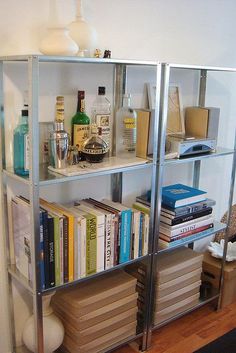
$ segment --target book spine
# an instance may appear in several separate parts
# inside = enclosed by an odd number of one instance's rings
[[[60,245],[59,226],[59,217],[55,216],[53,217],[54,225],[54,250],[55,268],[55,285],[60,285]]]
[[[138,212],[134,212],[133,215],[134,222],[133,227],[133,259],[135,259],[139,257],[139,242],[140,224],[140,220],[141,214],[138,210]]]
[[[105,269],[109,269],[110,268],[113,266],[111,259],[111,224],[112,220],[111,218],[111,214],[107,214],[106,217],[106,221],[105,238]]]
[[[43,245],[44,261],[44,265],[45,283],[45,288],[49,288],[50,287],[49,276],[49,242],[48,223],[48,215],[47,211],[43,211]]]
[[[105,229],[105,216],[103,215],[98,215],[97,217],[96,215],[97,221],[97,272],[104,271],[104,247],[105,241],[104,237]]]
[[[62,216],[59,220],[59,229],[60,247],[60,284],[63,284],[64,282],[64,250],[63,235],[64,237],[63,230],[63,220]]]
[[[48,216],[48,228],[49,246],[49,287],[54,287],[55,285],[55,259],[54,240],[54,221],[53,217]]]
[[[210,199],[206,199],[206,200],[201,202],[192,204],[193,205],[188,205],[176,208],[177,209],[172,209],[163,205],[162,204],[161,212],[164,212],[173,216],[176,217],[184,215],[193,213],[194,212],[200,211],[209,207],[211,207],[215,205],[216,203],[215,201]]]
[[[68,216],[68,268],[69,283],[70,282],[74,280],[74,217],[72,216]]]
[[[143,256],[147,255],[148,253],[149,237],[149,224],[150,218],[148,214],[145,214],[144,217],[144,224],[143,241]]]
[[[77,217],[75,217],[74,220],[74,279],[78,279],[79,277],[79,269],[78,265],[79,263],[79,246],[80,228],[79,221]]]
[[[87,232],[86,237],[87,235],[86,248],[86,275],[96,274],[97,264],[97,226],[96,217],[88,214],[87,219],[87,224],[86,228]]]
[[[131,235],[131,229],[132,215],[132,211],[130,210],[122,210],[121,213],[121,234],[120,253],[120,261],[118,262],[122,263],[126,262],[130,260],[130,255]]]
[[[44,262],[44,242],[43,225],[43,212],[44,211],[40,210],[40,269],[41,285],[41,289],[45,289],[45,279]]]
[[[118,264],[119,258],[118,246],[119,240],[119,218],[118,214],[116,214],[113,221],[114,221],[114,263],[113,261],[114,266]]]
[[[67,283],[69,281],[68,270],[68,219],[66,216],[63,220],[63,244],[64,252],[63,250],[64,258],[64,283]]]
[[[138,253],[138,257],[142,256],[142,246],[143,230],[144,215],[145,214],[141,212],[140,215],[140,219],[139,234],[139,244]]]
[[[81,272],[81,277],[85,277],[86,275],[86,248],[87,236],[86,231],[87,233],[87,222],[85,218],[83,217],[81,220],[81,235],[80,242],[81,252],[81,256],[80,260],[81,260],[80,264]]]

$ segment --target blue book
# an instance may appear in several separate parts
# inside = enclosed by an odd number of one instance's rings
[[[173,208],[175,208],[198,202],[200,202],[206,200],[207,194],[206,192],[186,185],[180,184],[175,184],[167,186],[166,186],[162,188],[162,206],[167,206]]]

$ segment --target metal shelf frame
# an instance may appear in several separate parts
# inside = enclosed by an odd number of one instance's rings
[[[130,262],[126,264],[119,265],[111,269],[111,271],[137,261],[146,260],[148,269],[147,282],[149,284],[152,276],[151,261],[153,249],[154,231],[154,221],[156,202],[156,193],[157,187],[156,183],[159,166],[157,161],[158,155],[158,139],[154,138],[153,155],[153,160],[146,164],[121,168],[117,170],[92,174],[84,176],[54,178],[45,176],[41,179],[41,172],[39,166],[39,130],[38,126],[39,118],[39,69],[44,63],[63,64],[76,64],[80,65],[85,64],[98,65],[102,64],[113,65],[113,82],[114,112],[122,105],[122,97],[126,90],[127,76],[127,69],[129,66],[152,67],[155,69],[155,79],[157,87],[160,86],[161,78],[161,63],[154,61],[121,60],[117,59],[104,59],[34,55],[27,55],[23,56],[12,56],[0,57],[0,95],[1,117],[0,131],[1,137],[1,166],[0,181],[3,186],[2,195],[6,197],[8,180],[12,179],[16,182],[26,184],[29,190],[31,209],[31,232],[32,236],[31,249],[33,268],[33,274],[32,287],[18,272],[8,257],[8,267],[7,271],[9,275],[9,293],[11,288],[11,278],[15,279],[32,294],[37,353],[44,353],[43,333],[42,296],[51,290],[42,291],[40,287],[40,247],[38,233],[39,235],[39,189],[45,185],[63,182],[69,182],[87,177],[95,177],[99,175],[111,175],[111,180],[112,200],[122,202],[122,196],[123,172],[135,170],[142,168],[152,168],[152,201],[152,209],[150,217],[150,224],[149,255]],[[6,64],[11,65],[18,63],[24,63],[28,68],[29,113],[30,166],[30,174],[28,178],[22,178],[15,175],[12,171],[6,169],[5,139],[4,98],[4,86],[3,88],[4,66]],[[133,337],[132,341],[139,337],[142,341],[142,349],[145,350],[150,323],[148,314],[144,318],[143,332]],[[160,93],[157,89],[156,98],[156,108],[154,128],[154,136],[158,137],[159,125],[159,105]],[[83,281],[88,280],[107,272],[105,271],[95,275],[61,286],[58,289],[73,285]],[[9,237],[9,230],[7,220],[4,225],[6,243]],[[110,348],[113,349],[129,342],[125,340]],[[149,296],[147,293],[146,304],[149,308]],[[12,342],[12,352],[14,345],[14,336]]]
[[[150,297],[149,317],[150,323],[146,347],[147,349],[151,347],[151,338],[153,330],[160,327],[189,312],[189,310],[172,318],[161,324],[152,327],[152,316],[154,305],[154,295],[156,272],[158,265],[158,255],[164,251],[167,253],[173,249],[173,248],[158,251],[158,244],[160,221],[159,217],[161,210],[161,195],[163,180],[164,168],[169,165],[173,166],[185,163],[193,163],[193,168],[192,187],[199,188],[201,161],[208,158],[221,157],[228,155],[232,155],[231,175],[228,205],[228,215],[226,224],[221,227],[219,222],[215,231],[208,233],[213,234],[218,231],[218,226],[222,229],[225,229],[225,240],[219,287],[219,293],[204,301],[199,301],[198,305],[190,310],[193,310],[213,300],[217,300],[217,308],[220,308],[221,302],[223,280],[223,274],[227,249],[229,226],[233,197],[235,179],[236,157],[236,133],[234,136],[234,150],[219,148],[217,148],[216,153],[205,155],[189,157],[189,158],[169,160],[165,160],[165,142],[167,125],[168,103],[168,93],[170,82],[170,77],[171,71],[176,69],[185,70],[194,70],[199,72],[199,83],[198,102],[199,106],[205,106],[207,79],[207,72],[228,72],[236,75],[236,68],[215,67],[162,63],[162,74],[160,94],[160,106],[159,115],[160,129],[158,135],[159,146],[158,151],[159,171],[157,174],[156,186],[157,185],[156,195],[157,199],[155,210],[154,232],[156,235],[153,242],[153,253],[156,255],[152,257],[152,278],[150,286]],[[188,245],[188,241],[182,245],[187,245],[193,248],[193,243]]]
[[[43,294],[49,292],[40,290],[40,265],[39,222],[39,188],[45,185],[63,182],[71,182],[75,180],[83,179],[83,177],[73,177],[49,178],[46,174],[42,180],[40,176],[38,144],[39,146],[39,131],[38,126],[39,116],[39,67],[45,63],[62,64],[70,64],[113,65],[113,82],[114,112],[120,107],[122,102],[122,96],[125,92],[127,80],[127,67],[132,65],[141,67],[150,66],[155,68],[156,74],[155,78],[156,86],[161,88],[156,90],[156,103],[154,129],[153,160],[146,165],[134,167],[127,167],[105,173],[111,176],[112,200],[122,202],[123,172],[145,168],[152,168],[150,228],[149,253],[148,257],[142,257],[136,261],[146,260],[147,264],[145,300],[147,310],[145,312],[142,332],[131,339],[141,338],[142,342],[142,351],[148,349],[151,345],[152,331],[158,327],[153,327],[152,316],[154,305],[153,301],[155,288],[154,281],[158,264],[158,238],[160,222],[161,200],[161,193],[163,182],[164,167],[168,165],[174,166],[183,163],[193,163],[193,172],[192,185],[198,188],[200,177],[201,159],[233,155],[231,170],[230,193],[228,205],[228,217],[226,227],[226,241],[228,237],[228,232],[234,188],[236,161],[236,138],[233,150],[220,148],[214,154],[201,156],[197,156],[179,160],[165,160],[165,139],[167,123],[168,103],[168,94],[171,70],[195,70],[199,72],[199,105],[205,106],[207,75],[208,71],[236,73],[236,68],[213,67],[162,63],[155,61],[146,61],[68,57],[33,55],[26,55],[22,56],[12,56],[0,57],[0,119],[0,134],[1,138],[0,149],[1,154],[0,163],[0,180],[2,187],[2,199],[6,199],[8,178],[27,185],[29,189],[31,209],[31,223],[32,241],[31,245],[32,263],[35,264],[33,274],[33,284],[32,288],[20,277],[15,268],[8,260],[9,266],[6,270],[11,278],[15,278],[32,293],[35,324],[35,332],[37,352],[44,353],[43,334],[42,299]],[[30,161],[30,178],[20,178],[6,168],[5,144],[3,82],[4,68],[5,63],[12,65],[17,62],[24,63],[28,65],[29,111]],[[6,207],[4,207],[2,215],[6,244],[9,235],[9,231],[6,213]],[[220,308],[221,290],[218,294],[198,304],[194,309],[212,300],[217,300]],[[227,247],[227,240],[224,249],[224,254],[220,280],[220,288],[222,288],[223,280],[223,272]],[[72,285],[84,280],[91,280],[98,275],[107,272],[103,272],[68,284]],[[95,173],[88,176],[93,177],[100,175]],[[120,345],[128,343],[125,339]],[[121,346],[117,344],[113,349]],[[113,134],[115,135],[115,123]],[[9,282],[9,293],[11,286]],[[120,266],[116,266],[112,271]],[[59,288],[68,286],[64,285]],[[12,350],[14,338],[12,344]]]

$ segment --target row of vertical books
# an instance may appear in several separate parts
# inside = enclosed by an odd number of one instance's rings
[[[159,238],[159,248],[163,249],[181,245],[184,241],[196,241],[200,233],[208,234],[210,229],[214,227],[213,208],[215,201],[207,198],[207,194],[205,191],[182,184],[174,184],[163,187],[162,192],[162,200],[160,217]],[[138,204],[141,204],[143,208],[150,209],[150,202],[147,197],[147,194],[136,198]]]
[[[149,215],[137,209],[124,206],[123,204],[105,200],[99,201],[90,198],[76,202],[71,205],[64,205],[56,203],[51,203],[45,200],[40,199],[40,251],[41,283],[42,289],[46,289],[79,279],[108,269],[136,258],[147,255],[148,251],[149,231]],[[30,218],[30,202],[21,196],[12,198],[13,228],[15,260],[17,269],[27,278],[31,281],[32,275],[30,248],[31,237]]]

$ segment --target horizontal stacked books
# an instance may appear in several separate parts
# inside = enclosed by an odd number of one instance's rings
[[[195,306],[199,302],[202,266],[203,255],[197,253],[190,249],[185,247],[181,247],[172,251],[167,256],[164,253],[159,255],[158,260],[158,265],[156,281],[156,292],[154,314],[154,324],[156,325]]]
[[[137,318],[137,306],[136,279],[123,271],[117,271],[104,275],[92,281],[82,283],[78,286],[62,291],[58,291],[52,300],[52,306],[57,316],[62,320],[65,330],[65,335],[63,344],[63,348],[67,351],[73,353],[92,353],[103,352],[113,345],[136,334]]]
[[[187,240],[190,241],[196,241],[200,232],[208,233],[210,228],[213,228],[214,224],[213,225],[212,207],[215,203],[215,201],[206,198],[206,192],[204,191],[181,184],[174,184],[162,188],[162,200],[159,235],[159,248],[167,248],[181,244]]]
[[[107,200],[98,201],[90,198],[85,200],[79,201],[72,205],[67,206],[55,203],[50,203],[42,199],[40,201],[40,219],[41,281],[42,289],[49,288],[79,279],[111,268],[116,265],[127,262],[141,256],[147,255],[148,251],[149,225],[149,216],[136,209],[130,208],[118,203]],[[17,269],[27,278],[31,281],[30,243],[31,239],[30,216],[30,208],[29,201],[22,197],[13,197],[12,202],[14,246]]]

